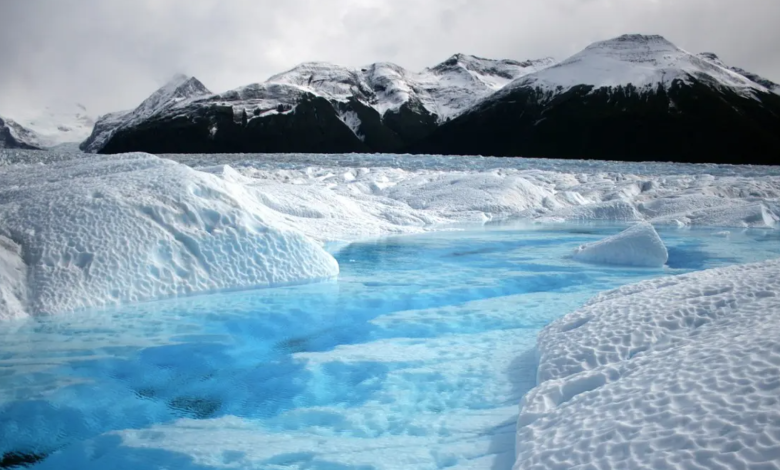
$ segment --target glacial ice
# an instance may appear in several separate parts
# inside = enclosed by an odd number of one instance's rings
[[[618,164],[605,162],[383,155],[265,155],[261,158],[245,155],[170,155],[163,159],[149,155],[98,157],[68,153],[5,151],[0,154],[0,232],[21,250],[27,280],[4,290],[3,298],[23,298],[26,313],[53,312],[219,289],[229,289],[324,278],[336,274],[336,265],[314,242],[348,241],[392,234],[421,232],[468,224],[481,224],[503,220],[649,222],[655,225],[776,228],[780,215],[780,174],[769,170],[735,166],[652,164]],[[0,317],[11,317],[7,301]],[[12,316],[19,316],[18,300]]]
[[[281,216],[279,223],[321,240],[348,240],[388,234],[418,232],[448,225],[514,219],[544,222],[565,221],[650,222],[655,225],[748,228],[775,228],[780,217],[780,174],[769,169],[746,166],[646,163],[634,164],[582,161],[379,155],[264,155],[262,159],[244,155],[167,155],[171,159],[242,182],[254,194],[267,200]]]
[[[599,294],[581,309],[550,324],[539,336],[538,386],[524,397],[518,423],[515,470],[535,468],[726,468],[780,468],[780,343],[780,300],[780,260],[714,269],[673,277],[658,278]]]
[[[48,313],[215,290],[255,287],[334,277],[338,272],[337,262],[319,244],[300,234],[278,229],[266,222],[268,209],[249,196],[243,187],[155,156],[143,154],[128,154],[123,156],[77,158],[47,165],[11,165],[0,171],[0,274],[3,278],[0,318],[17,317],[26,314]]]
[[[668,261],[668,251],[651,223],[643,222],[635,225],[620,233],[596,242],[580,246],[574,253],[573,258],[580,261],[594,263],[641,267],[661,267]]]

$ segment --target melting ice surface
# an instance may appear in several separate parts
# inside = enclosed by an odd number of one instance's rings
[[[75,313],[11,323],[0,332],[0,467],[29,462],[34,468],[79,469],[210,468],[361,469],[512,468],[516,422],[520,398],[536,384],[536,335],[545,324],[577,308],[596,292],[649,278],[777,257],[780,249],[775,231],[749,229],[725,235],[714,230],[665,228],[658,231],[669,249],[668,268],[638,269],[581,264],[569,257],[576,247],[619,232],[625,225],[553,225],[508,226],[391,238],[331,247],[342,269],[338,280],[325,283],[191,297],[107,310]]]

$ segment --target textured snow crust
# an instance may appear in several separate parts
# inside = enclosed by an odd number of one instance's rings
[[[518,424],[515,469],[630,468],[780,468],[780,338],[780,260],[715,269],[681,276],[656,279],[599,294],[581,309],[558,320],[545,328],[538,338],[538,386],[524,397]]]
[[[604,264],[644,267],[661,267],[668,261],[668,252],[656,230],[650,223],[642,222],[631,227],[620,233],[596,242],[580,246],[573,255],[574,259],[585,262]]]
[[[48,313],[221,289],[245,288],[328,278],[338,274],[338,264],[319,244],[300,234],[282,231],[267,222],[269,209],[248,195],[244,187],[170,161],[146,154],[128,154],[111,158],[77,158],[47,165],[11,165],[0,171],[0,273],[3,279],[0,319],[28,314]]]

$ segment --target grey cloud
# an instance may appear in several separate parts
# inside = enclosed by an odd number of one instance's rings
[[[82,102],[95,113],[133,107],[176,72],[198,76],[211,90],[220,91],[264,79],[306,60],[324,60],[354,67],[385,59],[415,70],[434,65],[454,53],[463,52],[487,57],[523,59],[551,56],[562,59],[594,41],[628,32],[659,33],[691,52],[713,51],[726,62],[780,81],[780,28],[780,2],[773,0],[550,0],[233,0],[0,0],[0,115],[57,102]]]

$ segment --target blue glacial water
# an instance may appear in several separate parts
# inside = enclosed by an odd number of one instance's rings
[[[3,325],[0,335],[0,469],[26,464],[34,468],[71,469],[256,468],[260,469],[511,468],[514,448],[514,421],[521,396],[535,385],[535,336],[544,325],[576,308],[597,292],[644,279],[780,256],[780,242],[772,230],[733,231],[727,236],[714,230],[668,229],[660,232],[670,251],[669,267],[661,269],[631,269],[581,264],[567,258],[574,248],[623,229],[613,225],[493,226],[484,228],[386,239],[332,247],[341,267],[340,279],[325,283],[189,297],[120,308],[82,312]]]

